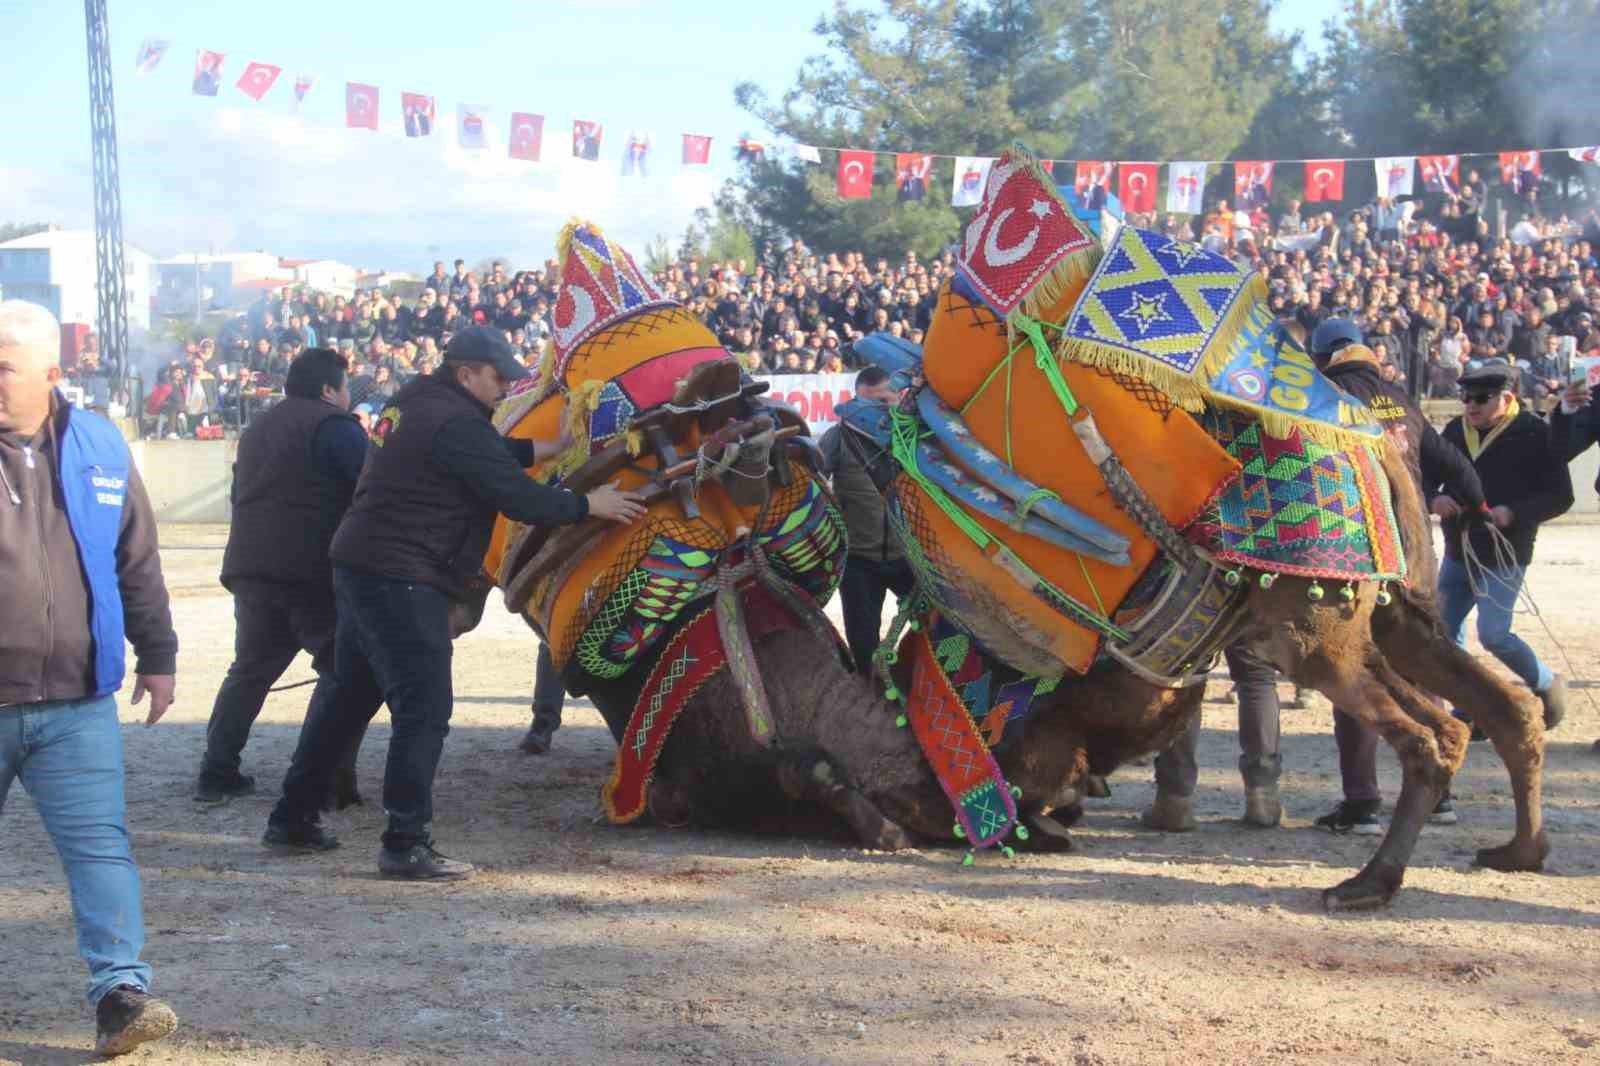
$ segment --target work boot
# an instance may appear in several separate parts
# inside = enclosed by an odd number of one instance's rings
[[[553,735],[559,727],[560,720],[543,713],[543,708],[535,707],[533,717],[529,728],[519,744],[519,749],[525,753],[539,755],[548,753],[552,748]]]
[[[1193,801],[1191,796],[1178,796],[1158,790],[1151,808],[1141,815],[1140,821],[1145,828],[1167,832],[1186,832],[1194,830],[1197,826],[1193,811]]]
[[[275,848],[309,851],[325,851],[340,847],[338,839],[317,823],[305,823],[291,824],[270,821],[262,839],[263,844]]]
[[[1543,705],[1544,724],[1547,731],[1555,729],[1565,717],[1567,706],[1567,685],[1562,675],[1555,675],[1550,686],[1537,694]]]
[[[378,862],[380,875],[387,878],[430,881],[463,880],[471,876],[476,870],[471,864],[447,858],[434,849],[431,843],[419,843],[401,852],[384,848],[379,851]]]
[[[1278,785],[1274,783],[1246,789],[1245,796],[1246,800],[1245,811],[1242,820],[1244,825],[1257,828],[1270,828],[1280,826],[1282,818],[1282,809]]]
[[[100,999],[96,1007],[97,1032],[95,1049],[98,1055],[111,1056],[125,1054],[141,1044],[160,1039],[170,1034],[176,1027],[178,1019],[175,1013],[168,1005],[135,986],[121,984]]]
[[[250,795],[254,792],[255,783],[253,777],[235,771],[228,774],[219,774],[203,769],[198,775],[193,795],[194,802],[205,805],[218,805],[226,803],[234,797]]]

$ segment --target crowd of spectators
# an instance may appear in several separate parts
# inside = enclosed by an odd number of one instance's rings
[[[1561,389],[1571,356],[1600,353],[1594,308],[1600,308],[1600,216],[1591,210],[1578,222],[1543,217],[1526,202],[1508,233],[1494,236],[1487,186],[1472,172],[1458,191],[1397,203],[1384,199],[1349,211],[1303,211],[1299,200],[1274,213],[1265,203],[1239,210],[1219,201],[1204,216],[1133,217],[1128,221],[1200,243],[1263,275],[1275,313],[1309,334],[1324,317],[1355,318],[1393,376],[1420,398],[1454,396],[1456,378],[1469,360],[1501,356],[1518,366],[1522,393],[1541,404]],[[409,377],[432,370],[453,331],[474,323],[502,328],[528,365],[536,368],[551,339],[550,313],[560,280],[556,262],[517,272],[496,261],[480,276],[458,259],[450,273],[437,261],[413,299],[367,290],[348,298],[291,286],[267,296],[223,325],[215,339],[196,340],[160,372],[145,398],[145,418],[160,435],[210,435],[242,422],[277,393],[290,360],[309,345],[337,348],[350,359],[356,414],[368,419]],[[853,342],[881,330],[920,344],[941,285],[955,265],[952,250],[926,260],[911,250],[894,260],[854,252],[816,253],[798,241],[751,262],[682,258],[654,274],[660,291],[690,307],[751,374],[847,372],[858,368]]]

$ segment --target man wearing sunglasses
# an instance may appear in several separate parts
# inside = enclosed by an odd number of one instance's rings
[[[1575,499],[1563,452],[1551,447],[1548,427],[1537,416],[1521,408],[1515,393],[1515,372],[1503,358],[1471,361],[1459,381],[1465,413],[1448,424],[1441,436],[1466,452],[1480,475],[1493,523],[1510,543],[1514,558],[1500,559],[1487,526],[1466,522],[1460,506],[1447,496],[1434,496],[1432,510],[1443,519],[1445,554],[1438,581],[1440,615],[1446,628],[1464,646],[1466,617],[1476,608],[1479,641],[1538,695],[1543,704],[1546,729],[1555,727],[1565,714],[1566,686],[1512,630],[1513,615],[1527,566],[1531,563],[1538,526],[1568,511]],[[1463,544],[1464,540],[1488,572],[1469,574]],[[1431,496],[1438,486],[1425,486]]]
[[[1583,376],[1567,387],[1559,405],[1551,412],[1549,430],[1551,452],[1569,463],[1587,450],[1590,445],[1600,442],[1600,394],[1595,394],[1588,385],[1587,377]],[[1594,753],[1600,756],[1600,740],[1595,740],[1593,748]],[[1596,489],[1600,492],[1600,479],[1596,479]]]

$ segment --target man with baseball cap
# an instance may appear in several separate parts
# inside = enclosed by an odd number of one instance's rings
[[[431,836],[432,786],[452,710],[450,610],[478,577],[497,512],[524,523],[573,524],[591,515],[626,524],[645,514],[637,496],[607,485],[582,496],[534,481],[523,472],[560,446],[501,438],[489,418],[511,382],[529,376],[500,331],[471,326],[453,335],[437,372],[419,377],[400,390],[377,417],[371,449],[353,499],[330,547],[337,618],[333,671],[318,682],[283,791],[263,839],[268,846],[315,850],[336,848],[339,842],[319,825],[318,807],[329,789],[338,754],[384,702],[389,705],[393,726],[383,788],[383,804],[388,816],[378,863],[381,875],[416,880],[458,880],[473,873],[470,864],[448,859],[434,849]]]

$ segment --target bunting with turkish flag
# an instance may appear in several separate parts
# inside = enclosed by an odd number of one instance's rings
[[[1514,152],[1501,152],[1498,156],[1503,183],[1517,188],[1521,192],[1522,186],[1539,177],[1542,173],[1540,153],[1536,151],[1516,151]]]
[[[358,83],[347,82],[346,95],[346,124],[348,128],[364,128],[375,131],[378,127],[378,107],[379,91],[376,86]]]
[[[1235,190],[1235,206],[1248,210],[1266,206],[1270,201],[1272,189],[1274,163],[1270,161],[1235,161],[1234,166]]]
[[[1425,192],[1451,196],[1457,196],[1460,192],[1460,155],[1425,155],[1417,157]]]
[[[874,153],[870,151],[845,150],[839,152],[836,186],[837,195],[842,199],[867,198],[871,196],[874,159]]]
[[[1122,162],[1117,165],[1120,179],[1118,194],[1125,212],[1142,213],[1153,213],[1156,209],[1156,197],[1158,164],[1151,162]]]
[[[1305,184],[1304,201],[1308,203],[1333,202],[1341,201],[1344,196],[1343,186],[1345,171],[1345,161],[1338,159],[1325,159],[1323,160],[1308,160],[1305,164]]]
[[[197,53],[192,89],[194,94],[213,97],[217,96],[220,86],[221,70],[227,54],[201,49]]]
[[[896,175],[897,197],[899,201],[921,201],[926,195],[927,181],[931,167],[931,155],[923,153],[897,153],[896,158]]]
[[[458,103],[457,112],[457,142],[460,147],[467,150],[485,150],[489,149],[488,107],[465,103]]]
[[[307,94],[314,85],[316,78],[312,75],[301,75],[296,78],[293,88],[293,94],[294,98],[293,109],[297,111],[302,104]]]
[[[235,86],[254,100],[260,102],[264,96],[272,87],[281,72],[281,67],[261,62],[251,62],[247,66]]]
[[[166,53],[170,45],[168,41],[156,39],[148,39],[143,42],[137,55],[137,74],[142,75],[150,73],[159,64]]]
[[[431,135],[436,121],[436,103],[434,97],[410,92],[401,92],[401,98],[405,135],[409,138],[427,137]]]
[[[1206,179],[1207,163],[1200,161],[1182,161],[1169,164],[1167,210],[1173,213],[1197,215],[1202,212],[1202,195]]]
[[[1110,186],[1115,164],[1107,161],[1084,160],[1077,162],[1074,183],[1074,188],[1081,202],[1086,209],[1096,211],[1104,208],[1110,193]]]
[[[956,207],[975,206],[981,203],[985,186],[994,161],[993,158],[979,157],[957,157],[955,161],[952,189],[951,205]]]
[[[1379,157],[1374,160],[1377,196],[1391,198],[1414,195],[1415,156],[1402,157]]]
[[[708,135],[686,134],[682,134],[682,164],[688,166],[700,166],[709,164],[712,137]]]
[[[510,116],[510,137],[509,154],[511,158],[534,162],[539,162],[542,144],[542,130],[544,117],[538,114],[513,112]]]
[[[576,158],[592,161],[597,161],[603,134],[602,123],[586,120],[573,120],[573,142],[572,155]]]
[[[1587,146],[1568,149],[1568,156],[1574,161],[1584,163],[1600,163],[1600,146]]]

